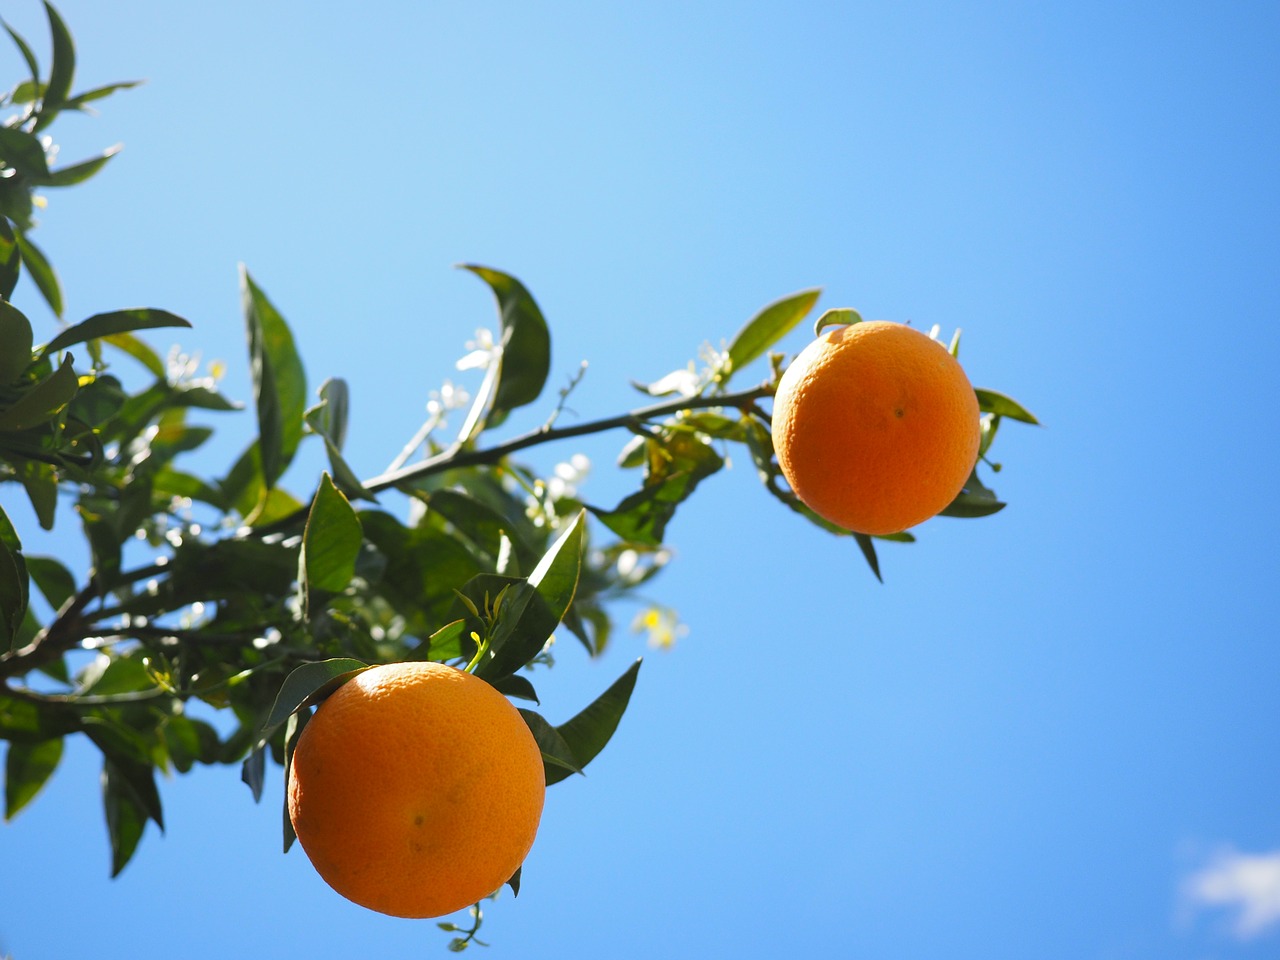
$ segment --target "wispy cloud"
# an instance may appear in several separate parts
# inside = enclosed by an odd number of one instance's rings
[[[1216,855],[1205,867],[1187,878],[1184,885],[1184,894],[1193,906],[1225,908],[1234,911],[1233,931],[1240,939],[1252,939],[1280,925],[1280,850],[1259,854],[1245,854],[1230,849]]]

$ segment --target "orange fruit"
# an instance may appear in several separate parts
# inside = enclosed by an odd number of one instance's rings
[[[847,530],[872,535],[896,534],[943,511],[961,490],[976,463],[980,439],[980,413],[975,393],[963,370],[944,345],[911,327],[885,321],[869,321],[828,329],[800,353],[780,377],[772,412],[772,437],[780,468],[796,496],[821,517]]]
[[[388,915],[413,918],[442,916],[469,906],[498,890],[520,867],[533,843],[545,799],[545,778],[540,749],[518,711],[486,681],[450,666],[430,661],[376,666],[356,675],[326,699],[303,729],[292,757],[287,801],[289,815],[298,840],[322,878],[339,893],[358,904]]]

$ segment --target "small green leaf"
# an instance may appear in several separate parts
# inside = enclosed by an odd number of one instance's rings
[[[973,493],[965,491],[958,495],[947,508],[942,511],[939,515],[958,518],[978,518],[989,516],[1002,510],[1007,504],[985,494]]]
[[[344,590],[354,576],[356,561],[363,542],[363,532],[359,518],[347,499],[334,485],[328,473],[323,473],[319,487],[310,507],[304,532],[300,560],[301,577],[306,596],[317,590],[334,593]]]
[[[613,735],[625,711],[635,684],[641,662],[637,660],[621,677],[590,705],[570,720],[556,728],[581,768],[587,766],[601,751]],[[569,775],[569,771],[559,767],[549,767],[547,771],[547,785],[558,782]]]
[[[302,437],[306,400],[305,374],[291,333],[284,319],[242,266],[241,271],[242,300],[248,338],[253,386],[258,416],[262,475],[267,489],[272,488],[292,459]]]
[[[514,277],[493,269],[473,264],[463,264],[463,269],[469,270],[487,283],[497,299],[502,327],[500,342],[501,352],[487,385],[492,392],[482,416],[462,430],[467,440],[485,428],[499,425],[511,410],[533,402],[541,393],[550,370],[550,336],[547,324],[538,306],[526,288]]]
[[[95,88],[76,95],[67,100],[64,105],[64,109],[84,110],[87,104],[104,98],[120,90],[129,89],[142,85],[146,81],[128,81],[114,83]]]
[[[76,395],[79,379],[73,367],[73,358],[68,354],[59,368],[53,374],[26,390],[11,406],[0,412],[0,431],[20,431],[49,421],[68,405]]]
[[[17,533],[4,510],[0,507],[0,651],[6,652],[12,648],[27,612],[29,600],[29,574]]]
[[[140,339],[128,333],[103,336],[102,340],[132,357],[140,363],[149,371],[157,377],[164,378],[166,374],[166,366],[154,349]]]
[[[5,799],[5,820],[10,821],[36,796],[56,769],[63,754],[63,741],[60,737],[36,742],[13,742],[9,744],[6,760]]]
[[[241,781],[249,787],[255,802],[260,802],[265,784],[265,771],[266,751],[264,747],[258,746],[250,752],[241,765]]]
[[[345,440],[348,416],[348,390],[344,380],[330,378],[319,389],[320,402],[306,411],[304,417],[307,424],[324,441],[333,477],[337,485],[345,494],[354,499],[358,498],[376,502],[376,497],[366,489],[357,475],[349,466],[341,453]]]
[[[22,255],[22,261],[29,275],[55,315],[61,317],[64,309],[61,285],[55,272],[45,256],[38,246],[28,239],[25,233],[19,231],[14,235]]]
[[[44,4],[48,18],[52,41],[52,63],[38,118],[34,129],[38,132],[50,123],[65,103],[73,82],[76,60],[73,40],[64,22],[53,6],[46,0]]]
[[[263,742],[296,711],[305,706],[316,704],[356,674],[367,669],[368,665],[358,660],[346,658],[336,658],[304,664],[291,671],[284,681],[267,718],[257,735],[257,742]]]
[[[24,59],[31,76],[31,83],[34,88],[38,88],[42,86],[39,79],[40,68],[31,48],[24,39],[5,22],[0,18],[0,24],[3,24],[4,28],[16,45]]]
[[[26,369],[31,362],[33,338],[33,333],[29,320],[15,307],[6,300],[0,302],[0,386],[7,386],[15,381]],[[0,219],[0,223],[8,222]]]
[[[69,570],[59,561],[52,557],[34,556],[25,557],[29,575],[54,611],[59,610],[76,592],[75,579]]]
[[[862,322],[863,318],[857,311],[850,308],[834,308],[826,311],[819,317],[815,324],[815,336],[819,336],[826,327],[848,325]]]
[[[975,389],[980,408],[983,412],[992,413],[1022,422],[1034,425],[1039,425],[1038,419],[1015,400],[999,392],[983,389]]]
[[[20,276],[21,254],[11,225],[6,217],[0,215],[0,301],[7,301],[11,298]],[[12,363],[13,359],[7,356],[2,343],[0,343],[0,366]]]
[[[111,848],[111,877],[118,876],[132,857],[140,840],[148,818],[145,811],[128,786],[126,779],[109,760],[103,764],[102,784],[104,809]]]
[[[877,555],[872,537],[866,534],[855,532],[853,535],[866,561],[870,567],[877,580],[883,583]]]
[[[767,306],[753,318],[735,335],[728,348],[732,372],[738,371],[762,355],[810,313],[820,296],[821,289],[810,289],[786,297]]]
[[[50,171],[40,182],[41,186],[53,188],[73,186],[85,182],[96,174],[122,149],[122,145],[117,144],[105,150],[98,156]]]
[[[526,677],[520,674],[513,674],[496,682],[492,685],[506,696],[513,697],[535,703],[539,702],[534,686]]]
[[[288,807],[289,787],[293,757],[299,739],[311,715],[309,710],[299,709],[290,714],[286,722],[283,764],[284,776],[284,798],[282,814],[283,840],[283,852],[287,854],[296,838]]]
[[[64,329],[40,350],[43,355],[83,342],[144,329],[171,327],[191,328],[190,321],[164,310],[149,308],[136,308],[97,314]]]

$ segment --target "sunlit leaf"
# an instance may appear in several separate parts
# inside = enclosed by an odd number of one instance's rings
[[[94,339],[146,329],[172,327],[191,328],[190,321],[164,310],[149,308],[136,308],[97,314],[81,322],[65,328],[42,348],[42,354],[51,353],[69,346]]]
[[[38,183],[43,182],[49,175],[45,150],[38,137],[17,127],[0,126],[0,159],[24,177]]]
[[[118,144],[105,150],[98,156],[50,171],[41,180],[39,185],[52,188],[73,186],[85,182],[95,175],[122,149],[122,145]]]
[[[300,566],[304,587],[308,594],[315,589],[335,593],[344,590],[354,575],[356,560],[364,537],[359,518],[347,499],[335,486],[328,474],[324,472],[309,511],[303,537]]]
[[[981,411],[992,413],[1015,420],[1034,425],[1039,425],[1038,419],[1015,400],[1003,394],[991,390],[975,389]]]
[[[76,62],[74,43],[65,23],[52,5],[46,0],[44,4],[48,18],[52,41],[52,64],[35,129],[39,131],[50,123],[65,103],[73,82]]]
[[[305,374],[290,331],[284,319],[242,266],[241,279],[243,308],[248,336],[252,378],[258,416],[260,461],[263,479],[268,488],[273,487],[291,460],[302,437],[306,398]]]
[[[810,289],[789,296],[770,304],[749,321],[735,336],[729,345],[728,351],[733,373],[741,369],[763,354],[810,313],[820,296],[821,289]]]
[[[67,355],[58,369],[48,377],[26,390],[11,406],[0,412],[0,431],[20,431],[48,421],[68,405],[75,396],[78,389],[79,378],[74,369],[71,356]]]
[[[22,261],[27,270],[28,274],[55,315],[61,317],[64,309],[61,285],[55,272],[40,248],[29,239],[24,233],[19,231],[14,235],[22,255]]]

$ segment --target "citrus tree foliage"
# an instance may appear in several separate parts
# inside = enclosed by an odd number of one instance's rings
[[[546,399],[552,349],[547,321],[524,284],[498,269],[467,265],[497,301],[498,332],[468,360],[485,371],[456,434],[444,435],[441,400],[387,473],[363,478],[344,457],[350,387],[340,378],[309,384],[293,330],[259,283],[243,269],[240,278],[252,397],[229,397],[187,365],[164,360],[140,334],[190,324],[162,309],[111,309],[40,334],[11,298],[23,273],[56,317],[64,312],[58,276],[31,236],[40,191],[80,184],[105,167],[114,151],[56,168],[48,128],[63,111],[83,110],[129,83],[73,94],[75,55],[70,33],[48,4],[52,61],[46,74],[27,43],[6,25],[30,72],[2,100],[12,112],[0,128],[0,490],[9,509],[0,509],[0,739],[6,740],[5,817],[15,816],[55,771],[67,736],[86,736],[103,755],[103,793],[113,875],[129,862],[149,821],[164,829],[157,771],[185,773],[198,764],[235,764],[256,797],[269,760],[281,764],[313,704],[351,672],[370,663],[426,658],[465,666],[528,708],[521,710],[543,751],[549,785],[580,771],[605,746],[628,704],[640,662],[569,720],[555,725],[536,711],[553,631],[575,639],[584,656],[600,655],[612,635],[611,605],[651,579],[665,564],[664,535],[678,507],[738,449],[774,498],[835,535],[851,536],[879,578],[874,539],[835,528],[813,515],[788,492],[773,459],[767,407],[783,363],[769,349],[814,310],[819,291],[802,291],[767,306],[720,349],[646,387],[640,407],[612,417],[560,424],[566,391]],[[636,472],[635,491],[614,505],[588,503],[574,486],[539,474],[517,458],[526,448],[607,430],[620,433],[620,467]],[[28,550],[10,515],[24,495],[40,527],[76,529],[91,559],[86,570]],[[981,464],[1003,418],[1035,422],[1023,408],[1000,393],[979,390],[984,417]],[[946,513],[979,518],[1004,506],[976,473]],[[322,449],[328,468],[290,491],[281,482],[304,443]],[[217,428],[243,432],[243,451],[228,463],[199,452]],[[489,431],[523,413],[528,431],[497,442]],[[769,379],[743,385],[738,371],[768,355]],[[647,620],[658,634],[672,627],[659,608]],[[819,323],[855,321],[852,311],[829,311]]]

